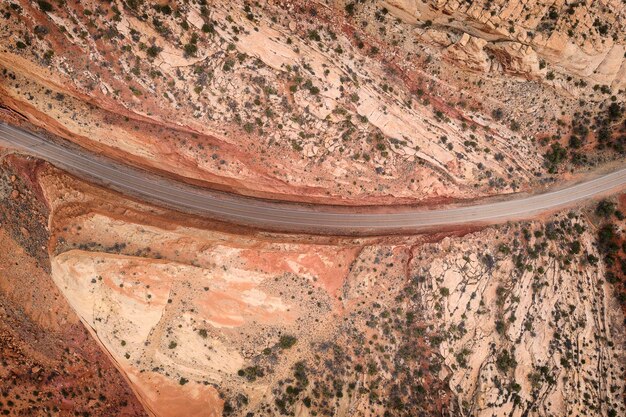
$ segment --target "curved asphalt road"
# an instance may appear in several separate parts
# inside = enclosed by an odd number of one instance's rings
[[[626,168],[570,187],[542,194],[495,202],[433,210],[403,207],[353,208],[329,206],[300,205],[245,197],[224,193],[213,192],[163,178],[75,148],[55,143],[26,131],[4,124],[0,124],[0,145],[14,148],[45,160],[76,175],[90,179],[120,192],[168,207],[198,214],[219,220],[270,230],[319,234],[374,235],[408,232],[479,223],[492,223],[529,218],[537,214],[573,205],[578,202],[623,188],[626,184]]]

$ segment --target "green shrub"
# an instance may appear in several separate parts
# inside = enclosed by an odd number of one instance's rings
[[[296,344],[297,340],[296,337],[289,335],[283,335],[282,337],[281,335],[279,342],[279,346],[283,349],[288,349],[292,347]]]
[[[147,55],[152,58],[156,58],[160,52],[163,49],[155,45],[153,45],[146,49],[146,51]]]
[[[190,42],[190,43],[185,44],[184,47],[185,57],[195,56],[197,52],[197,48],[198,49],[196,44]]]
[[[508,350],[504,350],[496,357],[496,365],[499,370],[506,373],[509,369],[513,368],[513,369],[517,366],[517,362],[515,361],[514,356],[507,351]]]
[[[53,5],[48,2],[43,0],[39,0],[38,3],[39,6],[42,11],[46,12],[50,12],[54,10]]]
[[[607,218],[608,219],[611,215],[615,213],[615,203],[612,202],[608,200],[602,200],[597,205],[595,210],[595,214],[601,217]]]
[[[264,373],[263,369],[258,366],[250,366],[245,368],[238,371],[238,376],[243,377],[245,377],[249,382],[253,382],[254,381],[258,378],[264,377]]]
[[[552,143],[550,149],[544,156],[545,164],[548,169],[549,173],[556,173],[560,164],[564,161],[567,155],[567,150],[558,143]]]

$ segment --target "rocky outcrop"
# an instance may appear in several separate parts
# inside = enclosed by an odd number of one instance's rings
[[[519,233],[520,228],[492,230],[458,241],[447,239],[423,251],[424,262],[416,261],[417,273],[425,279],[424,289],[425,311],[437,312],[433,319],[446,337],[440,351],[451,370],[450,387],[457,395],[464,415],[487,416],[558,415],[582,413],[589,415],[619,415],[623,410],[623,369],[614,365],[623,362],[626,353],[623,349],[623,317],[613,298],[611,286],[604,281],[604,267],[591,265],[587,260],[597,255],[589,225],[583,218],[561,216],[544,225],[537,223],[526,225],[521,229],[527,238],[508,239],[512,232]],[[575,237],[567,237],[574,230]]]
[[[171,1],[57,2],[14,0],[0,4],[0,119],[62,137],[95,152],[194,184],[257,197],[346,205],[419,203],[423,205],[524,191],[534,192],[624,156],[623,91],[626,80],[624,57],[624,5],[618,1],[359,1],[175,2]],[[35,283],[42,271],[10,242],[0,264],[14,278],[0,281],[0,294],[19,293],[27,314],[36,310],[33,299],[54,310],[62,296],[69,330],[45,311],[34,318],[54,325],[59,339],[70,339],[81,322],[130,385],[147,412],[157,417],[278,415],[355,417],[437,415],[515,416],[624,415],[624,325],[608,284],[607,263],[594,243],[594,225],[584,209],[528,223],[424,235],[354,239],[264,233],[172,212],[84,183],[42,163],[27,173],[33,192],[19,188],[17,178],[0,182],[0,196],[13,221],[0,227],[0,242],[7,231],[40,263],[50,262],[49,292],[18,288],[20,282]],[[92,389],[56,392],[88,369],[82,362],[106,362],[92,346],[85,355],[60,348],[22,316],[16,306],[0,297],[0,347],[20,359],[12,362],[21,380],[0,366],[0,381],[14,387],[45,369],[18,351],[36,333],[56,359],[44,364],[51,369],[71,362],[74,372],[48,373],[56,397],[75,413],[97,411],[102,415],[141,414],[137,401],[120,401],[130,395],[110,363],[102,376],[79,379],[84,386],[94,380],[105,397],[92,398]],[[47,207],[35,216],[29,203],[35,193]],[[24,402],[42,399],[33,389],[19,389]],[[85,396],[88,405],[65,402]],[[12,254],[29,268],[13,265]],[[86,332],[78,345],[87,347]]]
[[[249,413],[355,416],[449,413],[471,415],[558,415],[583,411],[596,416],[623,411],[624,380],[622,371],[624,330],[620,308],[615,308],[610,286],[604,281],[605,268],[593,244],[592,225],[579,213],[560,214],[544,221],[442,235],[357,240],[243,232],[136,203],[47,169],[37,176],[49,206],[53,280],[97,340],[125,373],[146,409],[158,416],[191,415],[245,415]]]
[[[470,50],[475,59],[482,62],[485,51],[493,51],[496,65],[479,67],[485,71],[502,71],[527,77],[540,78],[544,73],[539,69],[538,61],[544,61],[563,74],[578,77],[591,84],[609,85],[616,91],[626,87],[626,45],[623,40],[623,34],[626,9],[622,3],[615,1],[583,2],[572,4],[564,2],[541,1],[525,2],[494,1],[484,2],[390,0],[383,2],[392,14],[414,25],[432,24],[432,30],[463,32],[459,47],[465,46],[467,36],[483,40],[479,43],[473,42]],[[464,65],[472,60],[460,55],[457,60]]]
[[[509,73],[509,74],[525,76],[539,74],[539,59],[534,49],[530,46],[514,42],[500,42],[492,44],[486,44],[485,47],[488,53],[492,54],[494,58],[492,61],[492,70]]]
[[[459,38],[459,40],[445,49],[444,57],[452,61],[469,69],[485,72],[489,71],[491,65],[491,61],[487,53],[484,48],[487,43],[484,39],[477,38],[465,33]]]
[[[2,106],[22,116],[27,122],[93,150],[189,182],[248,195],[303,201],[343,204],[428,203],[515,191],[539,182],[536,173],[544,170],[540,149],[529,137],[545,126],[535,126],[536,115],[529,115],[527,124],[517,113],[537,96],[563,101],[551,92],[529,93],[526,86],[506,90],[505,98],[485,90],[484,99],[471,102],[469,89],[489,81],[484,74],[499,73],[494,82],[506,82],[509,74],[533,76],[548,70],[539,68],[543,56],[534,45],[499,32],[456,27],[467,17],[456,11],[448,24],[432,10],[418,13],[422,23],[417,27],[363,15],[373,23],[364,28],[336,9],[318,6],[313,19],[303,3],[264,3],[248,10],[243,3],[215,4],[209,8],[179,3],[170,14],[142,3],[136,11],[119,3],[116,10],[102,10],[82,3],[43,12],[39,6],[26,1],[17,8],[5,7],[11,18],[3,30],[6,47],[0,55],[0,86]],[[39,35],[28,40],[18,36],[17,25]],[[505,107],[510,118],[493,119],[491,110]],[[450,65],[438,68],[420,60],[438,61],[438,52]],[[468,68],[473,71],[473,81],[456,74]],[[409,6],[388,4],[391,13]],[[432,17],[434,23],[424,29],[424,19]],[[608,74],[615,69],[609,65],[601,71]],[[366,7],[380,9],[386,2]],[[432,43],[441,47],[440,51],[431,50]]]

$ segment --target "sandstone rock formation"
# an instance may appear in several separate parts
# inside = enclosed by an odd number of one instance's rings
[[[108,9],[95,0],[48,7],[29,2],[10,2],[1,7],[5,17],[0,55],[2,105],[10,114],[87,148],[191,182],[251,195],[348,204],[407,202],[430,203],[517,191],[543,185],[549,167],[543,156],[549,144],[534,137],[550,137],[566,146],[573,113],[603,114],[608,97],[624,89],[624,47],[620,38],[624,11],[621,4],[558,6],[540,3],[482,2],[414,2],[410,1],[309,3],[283,1],[254,5],[242,2],[208,4],[174,2],[163,8],[138,1],[117,1]],[[591,137],[584,153],[572,148],[571,163],[579,168],[615,158],[616,154],[595,151]]]
[[[68,175],[48,164],[0,150],[0,411],[22,415],[276,416],[625,416],[625,399],[626,201],[625,195],[527,222],[419,235],[361,238],[302,236],[252,230],[155,207]],[[504,198],[512,192],[536,192],[623,165],[626,152],[626,51],[623,1],[386,0],[157,1],[129,0],[42,1],[6,0],[0,8],[0,119],[109,157],[190,183],[249,196],[341,205],[462,203],[481,197]]]
[[[474,44],[473,57],[491,51],[498,69],[515,74],[536,77],[541,75],[538,64],[538,60],[543,60],[564,74],[580,77],[589,83],[609,85],[615,89],[624,89],[626,85],[626,45],[623,36],[626,8],[620,2],[612,1],[585,2],[543,1],[524,2],[512,1],[484,1],[466,2],[441,0],[435,1],[405,0],[390,0],[383,2],[392,14],[414,25],[430,22],[436,30],[454,33],[460,30],[463,34],[459,41],[462,47],[467,41],[467,36],[482,40]],[[494,70],[493,65],[482,70]],[[460,62],[466,62],[461,56]],[[527,63],[521,67],[520,62]]]
[[[0,166],[0,245],[0,407],[2,415],[53,415],[68,416],[77,413],[95,416],[145,416],[146,414],[123,375],[116,369],[111,356],[106,354],[91,337],[74,311],[51,279],[47,248],[48,237],[47,228],[48,213],[36,186],[28,180],[28,175],[19,160],[9,161],[5,158]]]
[[[492,230],[459,243],[446,239],[433,249],[432,258],[419,265],[419,272],[423,271],[427,290],[425,311],[436,311],[441,330],[447,337],[441,347],[442,354],[453,371],[450,383],[467,415],[523,415],[527,412],[537,415],[556,415],[583,413],[605,416],[611,410],[620,410],[622,391],[615,388],[623,384],[623,346],[620,342],[623,316],[611,295],[613,289],[604,279],[602,268],[590,267],[585,258],[579,259],[562,249],[571,247],[560,239],[546,242],[543,232],[565,227],[561,233],[568,234],[568,229],[588,230],[590,225],[581,218],[567,219],[563,216],[545,224],[530,224],[524,229],[531,233],[541,232],[543,237],[532,237],[524,243],[514,239],[512,250],[521,254],[511,256],[508,242],[503,243]],[[586,231],[575,238],[582,243],[581,253],[595,253],[593,236]]]
[[[245,415],[249,413],[312,415],[410,415],[418,412],[460,415],[560,415],[584,410],[589,416],[624,412],[624,322],[610,286],[604,279],[606,268],[595,246],[594,227],[584,212],[563,213],[542,221],[446,235],[346,240],[245,232],[136,203],[68,177],[47,168],[36,176],[50,209],[52,279],[96,339],[125,373],[145,408],[156,416],[193,415]]]

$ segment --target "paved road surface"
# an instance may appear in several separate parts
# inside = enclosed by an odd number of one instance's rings
[[[209,191],[157,176],[72,147],[55,143],[23,130],[0,123],[0,145],[11,147],[48,161],[54,165],[76,175],[95,181],[128,195],[173,208],[229,222],[271,230],[332,234],[370,235],[408,232],[479,223],[492,223],[529,218],[541,213],[573,205],[582,201],[624,188],[626,184],[626,167],[609,174],[565,188],[537,195],[514,198],[505,201],[477,203],[471,206],[453,207],[434,210],[402,207],[380,207],[375,209],[304,205],[263,200]]]

